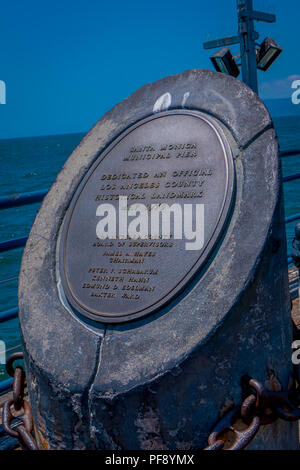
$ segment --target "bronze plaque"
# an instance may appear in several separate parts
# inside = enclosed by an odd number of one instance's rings
[[[66,298],[75,310],[93,320],[111,323],[129,321],[149,314],[164,306],[187,287],[189,282],[210,258],[213,249],[221,234],[229,212],[234,190],[234,166],[230,146],[221,128],[215,120],[207,115],[196,111],[174,110],[153,115],[135,124],[121,135],[98,157],[78,187],[67,211],[63,224],[59,249],[59,269]]]

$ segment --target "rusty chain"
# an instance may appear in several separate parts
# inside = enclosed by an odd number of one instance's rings
[[[33,431],[33,422],[31,405],[24,397],[24,391],[26,384],[25,373],[23,367],[18,365],[14,368],[13,366],[15,361],[25,358],[22,352],[12,354],[7,360],[6,365],[6,371],[13,379],[12,388],[13,398],[4,402],[2,412],[2,422],[3,430],[10,436],[19,440],[22,450],[38,450],[38,446],[32,433]],[[23,411],[23,414],[19,417],[20,423],[13,427],[11,426],[11,422],[15,417],[12,411],[12,407],[15,412]]]
[[[209,436],[208,441],[208,446],[203,450],[242,450],[252,441],[261,426],[270,424],[280,418],[286,421],[295,421],[300,419],[300,409],[299,390],[295,388],[285,391],[272,391],[268,390],[258,381],[249,377],[242,378],[242,387],[246,396],[241,405],[229,410],[221,419],[217,424]],[[231,440],[228,439],[228,434],[230,434]]]
[[[208,437],[208,446],[203,450],[242,450],[251,442],[261,427],[272,423],[279,418],[288,421],[295,421],[300,419],[300,388],[295,386],[290,390],[272,391],[268,390],[258,381],[249,377],[243,377],[241,382],[244,399],[241,405],[233,407],[225,413]],[[7,373],[14,378],[12,386],[13,398],[6,401],[3,406],[2,415],[2,425],[4,430],[8,435],[17,439],[24,450],[37,450],[38,446],[33,435],[33,422],[31,405],[24,397],[24,391],[26,383],[24,368],[20,366],[13,367],[14,362],[24,358],[23,353],[14,353],[8,359],[6,365]],[[12,428],[11,423],[14,417],[12,408],[16,411],[24,411],[20,418],[20,423]]]

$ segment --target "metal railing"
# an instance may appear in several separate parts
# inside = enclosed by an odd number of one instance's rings
[[[0,197],[0,209],[7,209],[34,203],[41,202],[47,194],[47,189],[33,192],[17,194],[9,196]],[[11,240],[0,242],[0,252],[3,252],[19,248],[24,247],[28,238],[27,236],[19,238],[15,238]],[[14,307],[5,311],[0,312],[0,323],[2,323],[18,317],[18,308]],[[280,157],[296,156],[300,154],[300,149],[293,149],[280,152]],[[8,390],[11,384],[12,379],[8,379],[0,382],[0,394]],[[296,173],[284,177],[283,180],[284,183],[300,179],[300,173]],[[286,224],[287,224],[300,219],[300,212],[284,219]],[[17,276],[12,278],[3,280],[1,284],[15,280],[17,280]],[[290,253],[288,256],[288,265],[292,264],[293,261]]]
[[[293,149],[291,150],[281,151],[280,153],[280,157],[282,158],[291,156],[295,156],[300,155],[300,149]],[[297,180],[300,179],[300,173],[294,173],[283,177],[283,181],[284,183]],[[286,216],[285,223],[288,224],[295,221],[300,220],[300,213],[297,213],[291,216],[287,217]],[[293,260],[290,252],[288,255],[288,265],[289,265],[293,264]]]

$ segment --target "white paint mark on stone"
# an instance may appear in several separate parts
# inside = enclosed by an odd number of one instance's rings
[[[172,99],[171,94],[168,92],[159,97],[156,101],[153,107],[153,112],[155,113],[167,110],[170,107]]]
[[[187,100],[190,94],[190,92],[185,92],[182,100],[182,104],[181,104],[184,109]]]

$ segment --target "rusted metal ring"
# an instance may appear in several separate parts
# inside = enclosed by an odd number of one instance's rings
[[[252,421],[251,423],[246,430],[242,431],[237,431],[239,430],[233,429],[233,430],[235,434],[235,440],[232,445],[227,449],[230,450],[241,450],[243,449],[250,443],[257,433],[260,427],[261,421],[259,417],[255,416]]]
[[[300,419],[300,408],[299,408],[295,406],[290,402],[289,401],[285,401],[285,406],[289,409],[287,410],[286,410],[280,406],[276,406],[276,410],[278,417],[286,421],[296,421]]]
[[[225,444],[225,440],[220,436],[226,431],[230,431],[234,433],[234,441],[226,450],[241,450],[245,448],[254,437],[260,428],[261,420],[259,416],[253,415],[250,423],[245,430],[241,431],[237,430],[234,426],[236,420],[244,417],[249,421],[253,407],[257,401],[257,397],[252,394],[245,399],[240,407],[238,406],[229,411],[221,420],[210,435],[208,439],[209,446],[205,450],[221,450]]]
[[[24,359],[24,355],[23,352],[18,352],[14,353],[7,359],[6,364],[6,370],[8,374],[12,377],[14,377],[15,370],[13,367],[14,362],[17,360],[19,360]],[[20,366],[17,367],[22,369],[24,369]]]
[[[22,408],[23,404],[24,390],[24,382],[25,374],[23,368],[17,366],[14,373],[14,378],[12,386],[13,394],[14,407],[16,411],[18,411]]]
[[[261,402],[265,392],[265,388],[264,387],[258,380],[251,378],[249,381],[249,386],[255,390],[256,392],[256,408],[259,408],[262,404]]]
[[[31,433],[33,428],[33,424],[32,411],[30,403],[26,400],[25,399],[23,404],[24,410],[24,414],[21,419],[27,432],[30,433]]]
[[[214,429],[209,436],[208,441],[209,446],[208,446],[207,450],[216,450],[216,449],[212,447],[216,445],[219,450],[220,448],[220,442],[222,442],[224,447],[225,442],[224,440],[220,438],[221,434],[228,430],[235,431],[232,425],[236,417],[239,415],[240,409],[239,407],[235,407],[229,411],[228,412],[215,427]]]
[[[256,409],[257,397],[253,394],[251,394],[244,400],[241,406],[241,416],[245,423],[248,424],[253,419],[254,413]]]
[[[4,431],[10,436],[16,438],[18,438],[18,432],[12,429],[11,426],[11,422],[14,417],[11,411],[11,407],[14,403],[14,401],[12,400],[8,400],[4,403],[2,413],[2,426]]]
[[[24,449],[33,450],[38,450],[37,444],[36,443],[32,435],[26,430],[24,426],[21,425],[17,427],[18,434],[18,438],[21,444],[22,445],[26,448]]]

